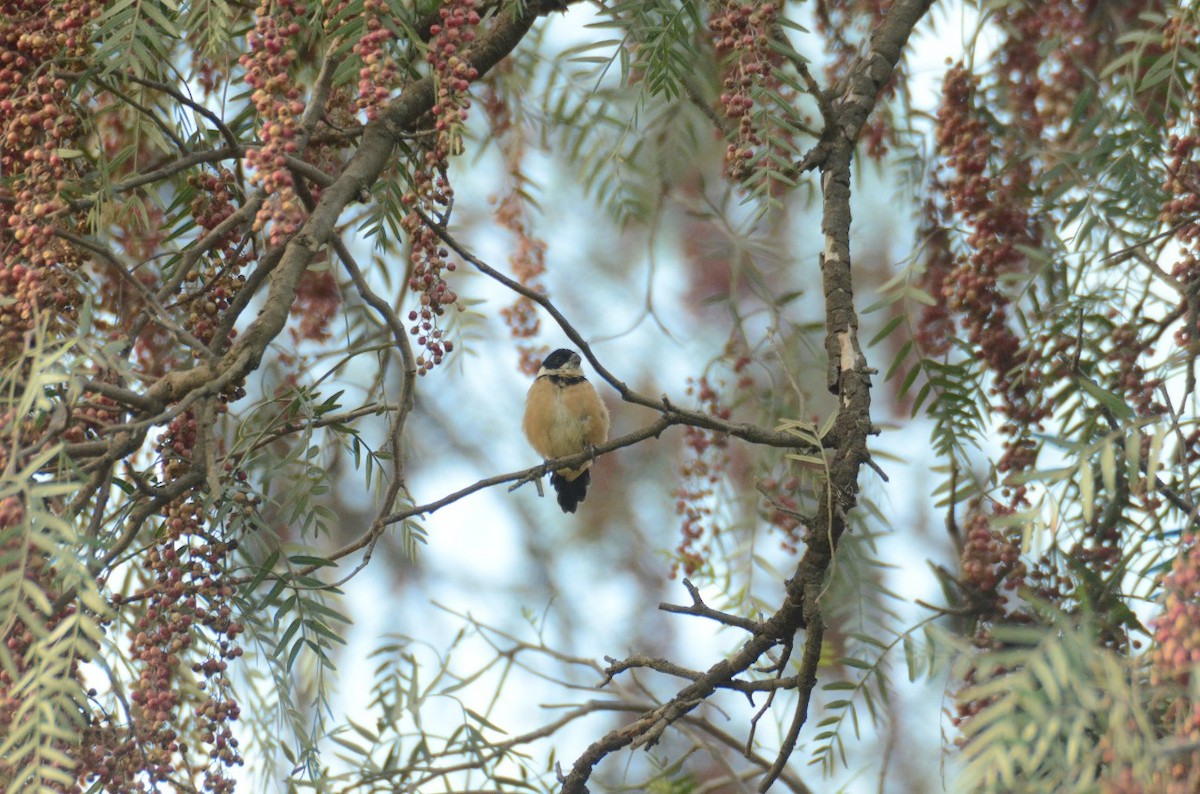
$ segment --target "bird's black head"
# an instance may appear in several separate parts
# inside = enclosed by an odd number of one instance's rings
[[[542,363],[542,370],[546,372],[552,372],[567,369],[578,369],[581,363],[581,359],[579,355],[573,351],[568,349],[557,349],[548,355]]]

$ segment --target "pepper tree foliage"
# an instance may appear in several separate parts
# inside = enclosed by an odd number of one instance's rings
[[[585,790],[622,784],[673,792],[720,785],[810,791],[808,779],[843,765],[861,720],[894,721],[892,673],[949,678],[961,790],[1184,792],[1200,787],[1200,707],[1191,673],[1200,657],[1194,364],[1200,330],[1200,11],[1195,3],[994,0],[976,5],[978,28],[948,60],[933,116],[921,113],[908,58],[915,31],[944,24],[942,4],[913,0],[802,3],[636,0],[596,5],[587,42],[564,51],[542,35],[550,20],[585,7],[573,0],[268,0],[250,4],[3,0],[0,9],[0,702],[0,776],[9,791],[232,791],[248,757],[293,788],[356,790]],[[512,293],[507,303],[474,308],[506,323],[528,375],[545,349],[547,327],[571,340],[638,419],[634,430],[594,450],[599,457],[682,428],[678,475],[659,491],[681,519],[671,569],[685,574],[690,603],[662,608],[724,627],[731,650],[697,669],[639,652],[603,665],[457,615],[464,630],[431,670],[402,636],[377,641],[370,723],[333,721],[333,669],[347,619],[340,588],[370,565],[377,543],[397,537],[414,554],[443,506],[499,484],[528,482],[554,466],[503,474],[417,505],[404,462],[421,431],[409,420],[469,335],[461,273],[473,269]],[[661,228],[669,204],[685,209],[680,260],[693,291],[721,292],[726,340],[683,395],[653,398],[626,384],[544,291],[551,266],[584,283],[606,277],[579,257],[549,256],[528,163],[549,151],[621,229]],[[859,489],[905,464],[871,457],[872,399],[929,421],[937,501],[957,564],[935,568],[946,599],[914,622],[901,619],[871,545],[888,520]],[[912,247],[883,286],[871,287],[850,267],[852,169],[902,174],[919,222]],[[500,153],[508,182],[489,219],[513,244],[506,265],[481,260],[456,236],[455,165],[484,150]],[[494,722],[512,671],[528,669],[567,692],[602,685],[532,732],[506,735]],[[333,457],[341,452],[376,505],[360,537],[331,546]],[[430,710],[498,669],[502,683],[485,705]],[[449,663],[467,633],[491,645],[495,658],[473,673]],[[782,546],[791,569],[751,588],[747,570],[767,571],[756,535]],[[581,724],[593,732],[576,758],[559,756],[554,737]],[[722,692],[749,700],[753,717],[719,723]],[[357,405],[327,383],[351,376],[372,373]],[[624,748],[653,749],[642,764],[619,760]]]

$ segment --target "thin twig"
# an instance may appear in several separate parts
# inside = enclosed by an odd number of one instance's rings
[[[743,629],[753,634],[762,630],[762,624],[756,621],[716,610],[705,604],[696,586],[689,580],[685,578],[682,583],[689,593],[693,601],[692,605],[687,606],[662,603],[658,605],[659,610],[671,613],[697,616],[717,621],[723,624]]]

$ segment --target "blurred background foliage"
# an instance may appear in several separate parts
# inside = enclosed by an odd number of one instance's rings
[[[827,390],[819,176],[798,166],[821,140],[826,105],[888,12],[887,2],[701,3],[655,0],[568,4],[539,18],[505,61],[474,75],[459,54],[526,4],[384,0],[186,2],[0,1],[0,318],[0,776],[9,791],[550,791],[587,745],[675,695],[684,679],[740,647],[744,632],[657,608],[693,600],[754,621],[775,611],[830,480],[825,457],[746,443],[723,433],[685,426],[599,457],[580,513],[564,516],[535,484],[505,482],[445,500],[482,479],[540,464],[518,432],[525,391],[544,353],[573,343],[548,314],[452,252],[431,218],[484,263],[550,298],[608,371],[642,395],[818,442],[839,406]],[[824,647],[809,720],[775,790],[1191,792],[1200,785],[1197,610],[1195,362],[1200,321],[1200,53],[1195,2],[937,2],[920,21],[857,144],[851,195],[854,288],[874,384],[872,460],[823,593]],[[757,790],[796,710],[796,685],[720,692],[669,728],[655,746],[606,759],[591,778],[594,790],[725,792]],[[333,236],[292,284],[286,322],[241,369],[163,398],[170,378],[242,347],[286,280],[284,244],[313,215],[386,114],[427,85],[432,108],[399,132],[386,169],[337,217]],[[621,399],[590,367],[619,436],[654,422],[656,411]]]

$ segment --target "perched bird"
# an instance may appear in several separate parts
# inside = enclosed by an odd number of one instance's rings
[[[609,428],[609,415],[597,392],[582,374],[580,354],[566,349],[557,349],[544,359],[536,379],[528,392],[522,429],[533,448],[547,460],[575,455],[606,441]],[[551,482],[557,493],[557,502],[564,512],[575,512],[579,503],[584,500],[589,483],[591,460],[574,469],[561,469],[551,474]]]

